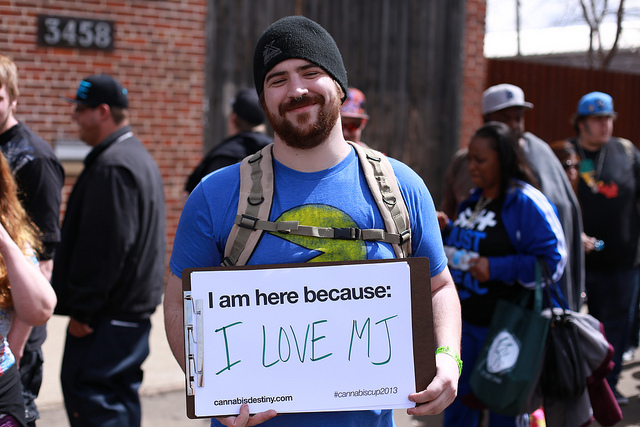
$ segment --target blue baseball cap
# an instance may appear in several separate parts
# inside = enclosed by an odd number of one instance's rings
[[[613,100],[611,96],[605,93],[595,91],[587,94],[582,97],[578,103],[577,112],[577,116],[616,116],[617,114],[613,109]]]

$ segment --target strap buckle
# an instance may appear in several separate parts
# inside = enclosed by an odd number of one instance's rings
[[[334,239],[355,240],[362,240],[362,230],[358,228],[344,227],[346,228],[333,228],[334,232]]]
[[[400,239],[400,243],[398,244],[402,245],[410,240],[411,236],[411,231],[410,229],[406,229],[399,234]]]
[[[237,223],[238,226],[249,229],[253,231],[257,231],[256,225],[259,220],[260,219],[244,214],[242,214]]]

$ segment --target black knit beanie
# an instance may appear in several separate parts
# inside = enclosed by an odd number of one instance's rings
[[[334,40],[328,32],[317,23],[303,16],[290,16],[281,19],[272,24],[261,36],[257,43],[254,53],[254,80],[258,95],[262,94],[264,87],[264,80],[267,73],[277,64],[288,59],[302,59],[312,62],[326,71],[342,88],[344,95],[342,102],[346,99],[348,91],[347,73],[339,50]]]

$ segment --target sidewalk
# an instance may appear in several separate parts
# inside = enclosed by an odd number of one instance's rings
[[[161,306],[151,319],[152,327],[150,341],[150,355],[143,366],[144,378],[141,389],[143,418],[142,427],[172,426],[181,427],[202,427],[210,425],[207,420],[191,420],[186,417],[184,383],[184,375],[172,355],[166,340]],[[63,404],[59,375],[68,318],[54,315],[48,324],[48,337],[43,347],[45,362],[43,385],[37,401],[42,417],[38,423],[39,427],[69,427]],[[640,426],[640,350],[634,360],[624,365],[619,387],[622,394],[629,397],[629,404],[623,407],[624,420],[615,426]],[[442,416],[422,417],[417,424],[402,410],[395,410],[396,427],[442,427]],[[601,427],[598,423],[593,422],[592,427]]]
[[[184,375],[173,357],[166,340],[161,306],[151,318],[152,326],[150,340],[150,355],[143,365],[144,377],[140,392],[142,396],[143,416],[142,427],[173,426],[208,426],[208,422],[204,420],[189,420],[186,416],[184,385]],[[38,425],[45,427],[70,427],[64,408],[59,376],[68,318],[55,315],[49,320],[47,328],[48,337],[43,347],[45,362],[43,383],[37,402],[41,415]]]
[[[192,420],[187,418],[186,413],[184,383],[184,375],[172,355],[165,336],[164,324],[161,307],[157,311],[151,318],[152,326],[150,340],[150,355],[143,365],[144,377],[141,389],[143,418],[142,427],[174,426],[179,427],[200,427],[209,426],[209,420]],[[45,363],[43,384],[37,402],[41,415],[38,425],[42,427],[70,427],[63,405],[62,391],[60,386],[59,375],[68,318],[56,315],[51,318],[47,325],[48,337],[43,347]],[[411,427],[411,420],[402,409],[395,412],[397,427]]]

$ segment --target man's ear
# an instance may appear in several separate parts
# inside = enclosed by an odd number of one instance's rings
[[[340,99],[342,100],[342,99],[346,100],[346,95],[344,91],[338,82],[335,79],[333,80],[337,87],[339,92],[338,94]],[[344,101],[343,102],[344,104]]]
[[[111,117],[111,110],[108,104],[100,104],[96,109],[98,110],[100,117],[103,120],[112,118]]]

